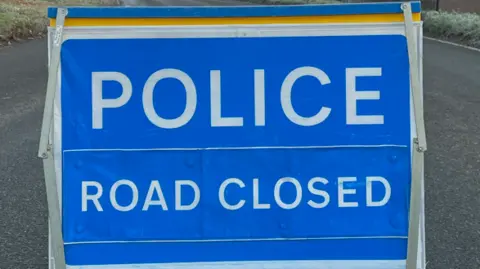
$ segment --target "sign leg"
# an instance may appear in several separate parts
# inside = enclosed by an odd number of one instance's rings
[[[420,80],[420,76],[417,53],[415,49],[416,47],[416,41],[414,31],[412,10],[411,7],[411,3],[402,3],[402,9],[404,14],[405,28],[408,49],[410,72],[411,85],[411,89],[413,97],[414,115],[415,119],[418,142],[418,150],[423,151],[427,151],[426,137],[425,126],[423,112],[422,92],[422,88]]]
[[[53,118],[53,109],[57,85],[58,71],[60,63],[60,48],[63,41],[63,27],[66,15],[67,15],[67,10],[63,8],[59,8],[57,13],[56,26],[55,34],[49,61],[49,70],[45,103],[41,130],[41,134],[39,148],[38,156],[42,158],[46,158],[48,149],[50,132],[52,124]]]
[[[419,65],[417,53],[415,49],[416,45],[416,41],[414,33],[413,18],[412,14],[411,3],[402,3],[402,9],[404,14],[405,28],[409,58],[411,86],[411,94],[413,101],[416,130],[416,137],[413,142],[414,147],[412,161],[411,194],[410,202],[409,225],[408,239],[407,260],[407,269],[417,269],[420,233],[421,218],[422,188],[424,157],[424,152],[427,149],[425,127],[423,113],[422,91],[420,79]]]
[[[39,149],[38,155],[43,159],[44,172],[49,216],[49,251],[54,260],[53,264],[55,269],[66,269],[63,235],[62,234],[62,224],[60,206],[60,199],[58,193],[52,143],[50,139],[51,130],[53,119],[53,110],[55,95],[57,88],[58,71],[60,63],[60,50],[63,39],[63,27],[67,11],[65,8],[59,8],[57,15],[55,36],[49,61],[49,72],[45,105],[41,133]]]
[[[410,202],[409,227],[408,238],[407,261],[407,269],[417,269],[417,265],[419,245],[418,242],[420,237],[421,211],[421,199],[422,181],[424,157],[424,153],[417,150],[413,150],[412,169],[411,195]]]
[[[47,197],[49,212],[49,217],[51,237],[51,243],[52,247],[51,251],[54,261],[54,269],[65,269],[66,265],[64,249],[64,245],[59,204],[59,199],[57,187],[53,155],[48,150],[48,155],[46,159],[43,160]]]

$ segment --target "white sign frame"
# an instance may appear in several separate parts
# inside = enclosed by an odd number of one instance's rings
[[[332,24],[321,23],[315,24],[283,24],[267,25],[263,24],[231,25],[181,26],[161,26],[127,27],[123,26],[113,27],[66,27],[62,28],[63,43],[71,39],[145,38],[171,38],[188,37],[192,38],[219,37],[238,37],[299,36],[325,36],[358,35],[372,34],[376,35],[397,34],[406,36],[406,23],[400,23],[349,23],[342,24],[338,23]],[[53,157],[54,165],[45,165],[45,174],[55,175],[58,197],[62,197],[62,176],[61,169],[62,165],[61,142],[61,106],[60,99],[61,65],[58,70],[53,111],[53,126],[50,130],[51,141],[53,148]],[[422,175],[419,193],[421,194],[420,201],[420,215],[418,231],[418,247],[416,269],[426,269],[425,242],[425,222],[423,153],[420,167]],[[423,61],[423,35],[422,22],[413,22],[413,32],[418,75],[420,86],[420,95],[423,96]],[[58,41],[58,27],[48,27],[48,45],[49,67],[56,39]],[[352,269],[379,269],[383,266],[380,262],[377,267],[373,265],[372,261],[368,261],[364,264],[354,261],[358,266],[348,263],[343,264],[333,263],[331,265],[347,266]],[[53,250],[51,224],[49,220],[49,269],[64,269],[55,267],[54,248]],[[415,121],[415,114],[412,107],[411,115],[412,131],[412,141],[417,137]],[[195,265],[199,268],[214,268],[221,264],[204,263]],[[312,268],[307,263],[296,263],[292,268]],[[66,266],[70,269],[92,269],[101,267],[87,266],[78,267],[73,266]],[[184,264],[173,264],[161,268],[170,268],[189,267]],[[109,269],[118,268],[126,269],[131,267],[119,266],[108,266]],[[235,268],[223,263],[218,268]],[[416,151],[416,145],[411,143],[412,150]],[[59,199],[59,208],[62,213],[61,199]],[[241,268],[249,268],[248,264],[243,264]],[[397,268],[406,268],[404,264]],[[147,265],[144,268],[155,268]],[[326,263],[324,268],[330,268]]]

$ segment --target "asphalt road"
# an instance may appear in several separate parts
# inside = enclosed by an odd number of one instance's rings
[[[425,40],[424,55],[425,107],[429,150],[426,156],[427,251],[428,269],[480,269],[480,83],[480,53],[432,41]],[[41,161],[36,157],[47,75],[46,40],[36,40],[0,49],[0,237],[0,269],[47,269],[47,213]],[[211,4],[216,5],[233,4],[233,1],[219,0],[211,1],[185,0],[180,3],[186,5]],[[178,0],[158,1],[163,4],[180,4]]]

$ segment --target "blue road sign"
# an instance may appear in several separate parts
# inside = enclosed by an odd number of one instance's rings
[[[405,260],[407,247],[410,170],[410,127],[409,68],[405,37],[393,35],[376,36],[344,36],[245,38],[101,39],[69,40],[63,45],[61,57],[62,71],[63,222],[67,264],[71,265],[278,260]],[[291,48],[303,48],[287,54]]]
[[[377,32],[368,34],[289,36],[216,36],[202,37],[182,33],[182,37],[139,37],[125,36],[102,38],[86,34],[64,41],[61,51],[61,99],[62,220],[66,262],[73,269],[96,264],[105,268],[136,268],[142,264],[157,265],[182,263],[241,264],[270,261],[282,269],[358,268],[379,269],[405,268],[408,241],[411,162],[410,72],[406,38],[397,32]],[[385,10],[375,13],[372,5],[362,6],[368,14],[401,12],[399,6],[384,4]],[[141,12],[177,12],[199,15],[192,9],[148,9]],[[69,15],[82,17],[90,9],[74,9]],[[391,261],[375,265],[357,266],[359,261]],[[351,265],[330,266],[326,261],[345,261]],[[339,6],[325,6],[312,8],[329,12]],[[283,8],[258,7],[251,10],[270,10],[274,13]],[[309,261],[314,263],[302,268],[296,261]],[[306,7],[292,7],[292,11],[311,10]],[[265,264],[247,269],[271,268]],[[347,6],[339,15],[349,15]],[[203,13],[217,10],[199,8]],[[124,9],[111,9],[116,15]]]

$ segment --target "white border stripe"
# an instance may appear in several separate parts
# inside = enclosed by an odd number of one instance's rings
[[[332,268],[346,269],[405,269],[406,265],[406,260],[314,260],[302,261],[296,260],[290,261],[242,261],[220,262],[203,262],[181,263],[142,264],[103,265],[93,265],[67,266],[68,269],[193,269],[191,268],[200,269],[334,269]]]
[[[136,149],[132,148],[122,148],[100,149],[74,149],[64,150],[63,153],[70,152],[91,152],[114,151],[185,151],[208,150],[247,150],[270,149],[324,149],[347,148],[383,148],[388,147],[403,148],[407,148],[407,145],[387,144],[380,145],[342,145],[320,146],[264,146],[242,147],[219,147],[197,148],[140,148]]]
[[[158,240],[118,241],[89,241],[69,242],[65,242],[65,245],[93,244],[119,244],[126,243],[124,244],[133,243],[200,243],[223,242],[248,242],[271,241],[302,241],[325,240],[350,240],[355,239],[359,240],[364,239],[408,239],[408,236],[358,236],[354,237],[327,237],[305,238],[260,238],[238,239],[217,239],[195,240]]]

